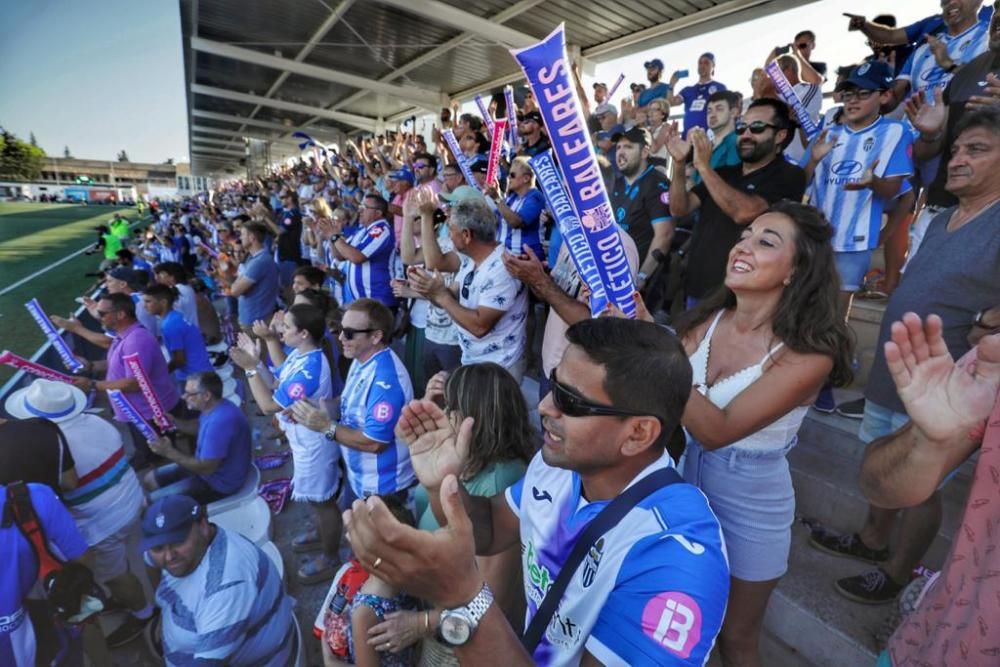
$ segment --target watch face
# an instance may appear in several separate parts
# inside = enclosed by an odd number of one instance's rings
[[[449,614],[442,619],[440,628],[442,636],[449,644],[459,646],[467,642],[471,634],[471,628],[468,621],[460,616],[452,614]]]

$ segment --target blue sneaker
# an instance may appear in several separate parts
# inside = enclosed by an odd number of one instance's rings
[[[816,410],[822,413],[829,414],[833,413],[837,409],[837,404],[831,386],[825,385],[819,393],[812,407]]]

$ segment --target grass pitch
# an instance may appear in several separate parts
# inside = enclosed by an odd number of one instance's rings
[[[123,207],[27,203],[0,203],[0,290],[95,242],[97,237],[94,227],[109,221],[117,210],[133,221],[137,216],[135,209]],[[48,314],[67,316],[78,307],[74,299],[88,292],[95,282],[95,278],[85,276],[86,272],[95,271],[102,258],[100,254],[88,255],[81,254],[33,279],[0,297],[0,350],[7,349],[26,358],[30,357],[44,341],[44,336],[23,305],[32,298],[37,298]],[[0,386],[13,375],[13,369],[0,365]]]

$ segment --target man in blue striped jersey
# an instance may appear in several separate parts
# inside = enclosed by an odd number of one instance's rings
[[[849,308],[851,295],[860,288],[874,250],[878,245],[883,213],[889,203],[903,192],[903,180],[913,173],[912,138],[904,123],[881,117],[880,108],[890,100],[891,69],[886,63],[872,62],[857,66],[838,87],[844,103],[844,122],[823,132],[811,142],[804,164],[808,183],[807,194],[812,204],[821,209],[835,229],[833,242],[841,284],[843,309]]]
[[[348,261],[347,279],[352,299],[372,298],[391,308],[395,308],[397,303],[391,287],[390,261],[394,250],[393,227],[386,219],[389,211],[388,204],[379,194],[369,193],[364,198],[359,217],[362,227],[349,237],[342,236],[342,228],[335,227],[335,232],[330,239],[330,246],[336,258]]]
[[[410,501],[416,481],[406,446],[395,438],[394,429],[404,405],[414,397],[411,382],[403,363],[389,347],[393,323],[392,313],[385,306],[371,299],[361,299],[351,303],[344,312],[340,337],[346,358],[353,359],[341,398],[339,423],[332,420],[323,408],[301,400],[292,406],[295,422],[315,431],[324,433],[331,446],[339,443],[346,464],[348,481],[353,496],[360,498],[397,493],[404,502]]]

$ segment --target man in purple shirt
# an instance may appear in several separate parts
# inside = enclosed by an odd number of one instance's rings
[[[88,373],[106,370],[105,379],[100,381],[87,377],[76,377],[73,384],[88,392],[94,389],[101,391],[113,389],[120,390],[135,407],[142,417],[153,426],[153,410],[140,389],[138,382],[124,361],[124,357],[133,354],[138,354],[140,362],[163,409],[178,417],[183,416],[184,407],[177,388],[169,373],[166,361],[154,336],[137,322],[134,302],[127,294],[107,294],[99,300],[97,313],[101,326],[115,335],[104,362],[93,362],[82,360]],[[141,469],[154,462],[154,456],[149,450],[146,439],[119,409],[112,403],[116,421],[129,423],[135,452],[130,464],[137,469]]]

